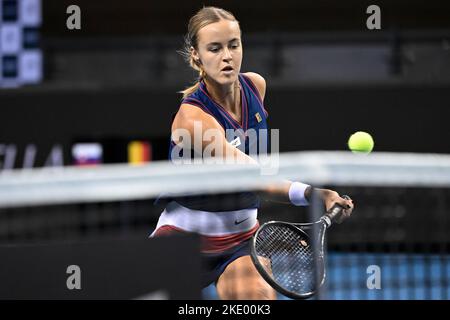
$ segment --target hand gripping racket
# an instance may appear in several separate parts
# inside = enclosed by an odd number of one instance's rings
[[[259,273],[274,289],[286,296],[295,299],[305,299],[314,295],[325,280],[325,264],[324,243],[326,230],[341,213],[343,208],[336,204],[329,212],[321,217],[318,222],[308,223],[292,223],[276,221],[271,221],[263,224],[254,235],[251,244],[251,257]],[[306,234],[306,230],[311,230],[311,235]],[[347,196],[342,197],[346,199],[351,199]]]

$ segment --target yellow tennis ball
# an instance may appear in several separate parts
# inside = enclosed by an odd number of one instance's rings
[[[355,153],[361,153],[366,154],[370,153],[373,149],[374,145],[374,141],[372,137],[369,133],[361,131],[358,131],[351,135],[348,141],[348,146],[351,151]]]

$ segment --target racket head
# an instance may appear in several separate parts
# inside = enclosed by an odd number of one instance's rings
[[[251,248],[251,256],[256,268],[263,278],[276,290],[286,296],[295,299],[305,299],[309,298],[315,294],[317,289],[324,283],[325,277],[325,269],[323,252],[319,246],[315,251],[314,247],[320,243],[313,244],[308,234],[298,226],[290,223],[275,221],[270,221],[262,225],[253,236]],[[321,222],[317,227],[325,228]]]

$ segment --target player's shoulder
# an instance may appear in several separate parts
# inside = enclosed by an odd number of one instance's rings
[[[250,79],[256,87],[263,101],[265,95],[266,89],[266,82],[264,78],[260,74],[253,72],[247,72],[242,74],[244,75]]]
[[[200,105],[196,103],[188,102],[182,102],[174,118],[176,123],[182,124],[188,122],[199,121],[203,122],[206,121],[210,121],[213,116],[205,109]]]
[[[205,111],[199,104],[190,102],[182,102],[178,110],[177,115],[183,118],[198,118],[207,115]]]
[[[246,76],[258,87],[259,90],[259,87],[264,88],[266,87],[266,82],[264,78],[260,74],[253,72],[247,72],[242,74]]]
[[[213,115],[207,112],[197,105],[186,103],[182,103],[174,117],[172,125],[172,132],[177,129],[184,129],[188,130],[191,134],[195,134],[196,128],[200,128],[200,130],[215,129],[222,129],[222,128],[218,121],[214,117]],[[197,127],[200,122],[201,126]]]

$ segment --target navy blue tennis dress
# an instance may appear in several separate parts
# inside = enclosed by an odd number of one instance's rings
[[[203,280],[204,287],[216,281],[229,263],[242,256],[249,255],[249,243],[250,239],[259,226],[257,218],[257,210],[260,202],[256,193],[250,192],[239,192],[231,194],[191,196],[172,198],[168,201],[165,209],[160,217],[156,228],[152,235],[153,236],[177,232],[196,232],[203,238],[202,247],[204,269]],[[258,91],[250,78],[240,73],[239,78],[241,94],[241,122],[236,121],[222,106],[212,99],[204,81],[200,81],[198,89],[182,100],[182,104],[201,109],[216,119],[225,131],[227,140],[250,156],[264,152],[270,152],[267,119],[268,115]],[[173,160],[173,152],[176,147],[175,142],[170,141],[169,159]],[[194,152],[190,150],[182,150],[179,152]]]

